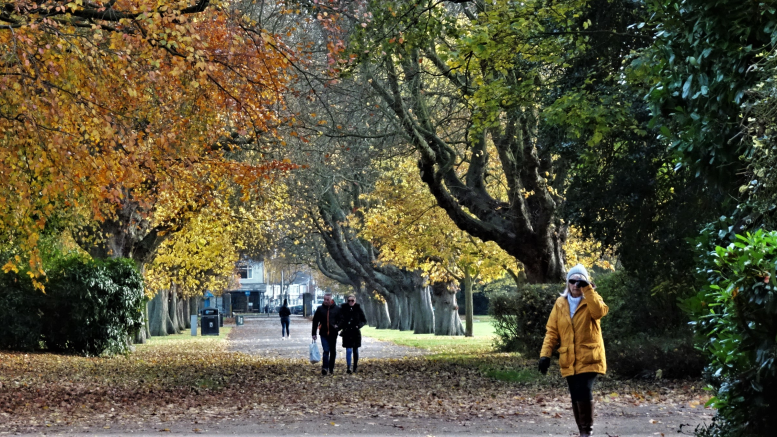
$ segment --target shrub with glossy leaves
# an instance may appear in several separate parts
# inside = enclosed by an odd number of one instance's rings
[[[129,339],[142,324],[143,278],[136,269],[132,260],[124,259],[90,260],[70,259],[62,263],[50,274],[44,311],[46,320],[44,333],[48,349],[87,355],[115,354],[128,352]]]
[[[719,231],[710,226],[698,241],[701,254],[698,272],[704,283],[697,295],[685,301],[684,306],[691,315],[697,336],[698,346],[709,360],[705,372],[716,394],[709,403],[717,409],[725,428],[704,431],[711,435],[770,435],[777,426],[777,400],[774,395],[777,390],[777,279],[777,231],[766,232],[762,230],[732,236],[730,226]]]
[[[33,289],[30,275],[9,273],[0,275],[0,285],[4,288],[0,301],[0,315],[6,334],[0,337],[0,348],[18,350],[35,350],[40,349],[91,356],[126,353],[129,349],[129,339],[142,325],[143,279],[131,259],[86,260],[76,257],[57,261],[49,270],[45,294]]]

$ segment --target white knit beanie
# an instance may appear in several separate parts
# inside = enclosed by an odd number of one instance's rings
[[[585,267],[581,264],[577,264],[569,270],[566,277],[567,281],[568,282],[572,275],[578,274],[583,276],[586,281],[586,282],[590,282],[590,278],[588,273]]]

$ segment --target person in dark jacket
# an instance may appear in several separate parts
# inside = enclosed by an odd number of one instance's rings
[[[290,318],[291,312],[288,306],[287,299],[284,299],[283,304],[279,311],[280,318],[282,327],[282,339],[290,336],[289,325],[290,327]]]
[[[360,330],[366,323],[366,318],[365,314],[358,303],[356,303],[356,296],[352,294],[347,297],[347,302],[343,304],[340,309],[340,326],[342,330],[341,336],[343,336],[342,345],[346,350],[347,373],[349,374],[357,372],[359,356],[358,350],[361,345],[361,334]],[[351,365],[353,355],[353,368]]]
[[[320,335],[323,352],[322,361],[322,375],[333,374],[336,355],[336,345],[338,336],[340,313],[340,308],[334,303],[331,293],[324,294],[323,304],[316,309],[313,319],[312,330],[312,337],[315,342],[317,338],[316,329]]]

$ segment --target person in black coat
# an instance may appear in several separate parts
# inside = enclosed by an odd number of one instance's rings
[[[340,309],[340,326],[342,330],[341,336],[343,336],[342,345],[346,350],[347,373],[349,374],[357,372],[359,356],[358,349],[361,345],[361,334],[360,330],[366,323],[366,318],[365,314],[358,303],[356,303],[356,296],[352,294],[347,297],[347,302],[343,304]],[[353,368],[351,365],[351,360],[353,354]]]
[[[312,331],[313,342],[317,340],[317,330],[321,337],[321,342],[323,351],[322,358],[322,375],[333,375],[334,367],[336,356],[336,347],[339,329],[340,313],[340,309],[333,300],[331,293],[326,293],[324,297],[323,305],[319,306],[314,313]]]
[[[279,311],[279,314],[282,326],[282,339],[290,336],[289,325],[290,327],[290,318],[291,312],[288,306],[287,299],[284,299],[283,304]]]

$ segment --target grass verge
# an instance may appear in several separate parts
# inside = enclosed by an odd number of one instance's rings
[[[415,334],[411,331],[381,330],[370,327],[362,327],[362,335],[380,340],[392,342],[399,345],[415,347],[430,351],[434,355],[455,355],[487,353],[493,351],[494,345],[495,333],[493,325],[489,317],[476,317],[477,322],[473,323],[473,337],[453,336],[439,336],[432,334]]]
[[[494,342],[496,335],[491,317],[485,316],[477,316],[473,325],[473,337],[453,336],[437,336],[433,334],[415,334],[411,331],[379,330],[369,327],[362,328],[362,335],[380,340],[389,341],[399,345],[421,348],[432,352],[425,358],[432,361],[443,362],[460,366],[477,369],[485,376],[498,380],[514,382],[531,385],[547,385],[548,381],[534,368],[534,364],[526,360],[517,353],[496,352]]]

